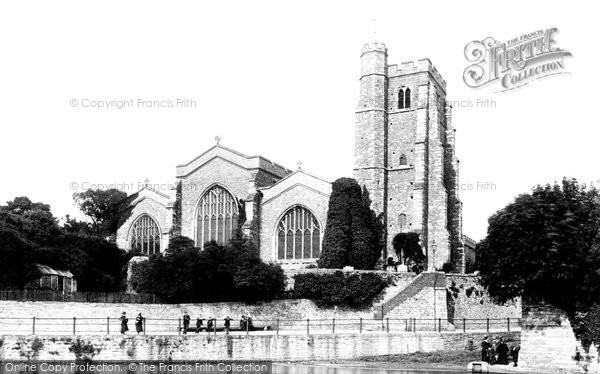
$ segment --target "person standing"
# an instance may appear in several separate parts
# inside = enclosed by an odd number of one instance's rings
[[[191,319],[189,315],[186,310],[183,316],[183,334],[186,334],[189,328],[190,323]]]
[[[200,317],[197,318],[196,323],[196,328],[195,333],[197,334],[202,331],[203,320],[200,315]]]
[[[136,318],[136,322],[135,322],[137,334],[139,335],[140,332],[143,332],[144,322],[145,318],[143,317],[141,313],[140,312]]]
[[[224,320],[224,329],[226,334],[229,334],[230,329],[230,325],[231,319],[228,315]]]
[[[488,340],[489,338],[487,335],[482,342],[481,345],[481,361],[488,362],[489,362],[489,359],[488,352],[491,347],[491,345]]]
[[[128,328],[128,320],[126,314],[126,312],[123,312],[120,318],[121,324],[121,334],[125,334],[129,329]]]
[[[520,347],[518,344],[516,347],[514,346],[511,347],[511,350],[510,350],[513,363],[513,366],[516,367],[518,366],[518,357],[519,355]]]
[[[213,321],[212,317],[209,317],[207,320],[207,332],[211,332],[210,331],[213,327]]]
[[[496,350],[498,355],[497,363],[503,365],[508,365],[508,356],[509,350],[508,346],[504,341],[502,338],[499,338],[499,343]]]
[[[246,326],[247,322],[245,314],[244,316],[243,314],[240,320],[240,328],[243,332],[244,331],[246,330]]]

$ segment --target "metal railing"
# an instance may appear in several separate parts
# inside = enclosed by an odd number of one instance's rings
[[[518,318],[455,319],[454,324],[444,319],[418,319],[414,318],[400,319],[391,318],[377,319],[333,319],[272,319],[252,320],[252,326],[242,325],[236,321],[231,321],[230,334],[281,334],[290,335],[313,334],[355,334],[441,332],[453,331],[462,332],[501,332],[520,331],[522,321]],[[0,317],[0,335],[102,335],[121,334],[121,322],[119,318],[43,317]],[[211,328],[207,329],[207,319],[204,320],[201,329],[197,332],[195,320],[192,320],[186,332],[182,319],[145,318],[140,334],[159,335],[173,335],[201,333],[224,334],[225,329],[223,320],[215,320]],[[137,334],[135,323],[130,319],[127,334]]]
[[[18,290],[0,290],[0,301],[49,301],[72,302],[112,303],[127,303],[150,304],[161,303],[160,299],[154,295],[148,294],[117,293],[99,292],[66,292],[55,290],[22,289]]]

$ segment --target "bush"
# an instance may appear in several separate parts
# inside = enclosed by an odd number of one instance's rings
[[[147,261],[136,264],[132,267],[131,285],[136,292],[152,293],[169,302],[199,302],[238,301],[253,302],[261,300],[271,300],[277,298],[283,291],[285,283],[285,276],[280,266],[262,262],[254,245],[248,240],[238,238],[233,240],[229,246],[223,246],[213,242],[207,243],[203,251],[189,246],[186,240],[179,239],[171,245],[165,256],[161,254],[153,256]]]
[[[326,274],[310,273],[298,274],[294,276],[294,288],[293,295],[297,298],[307,298],[313,300],[318,306],[325,307],[337,306],[360,307],[366,307],[372,305],[373,301],[387,286],[390,282],[390,280],[373,273],[345,273],[341,271]]]

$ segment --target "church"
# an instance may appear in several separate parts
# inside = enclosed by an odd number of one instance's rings
[[[386,45],[380,43],[364,44],[361,55],[360,97],[355,117],[354,178],[369,191],[374,212],[382,215],[386,229],[387,247],[383,257],[396,256],[392,247],[393,236],[401,232],[418,232],[429,270],[439,269],[446,263],[451,263],[456,271],[465,272],[474,260],[474,242],[462,235],[462,205],[458,196],[458,160],[455,153],[455,130],[452,123],[451,107],[446,101],[446,82],[428,59],[388,65]],[[303,170],[301,163],[293,170],[258,155],[250,156],[224,146],[217,136],[215,145],[187,163],[176,166],[177,190],[167,194],[146,186],[139,191],[130,217],[117,231],[117,246],[149,255],[165,251],[171,236],[178,234],[191,238],[200,249],[209,240],[227,244],[236,227],[255,242],[264,261],[280,263],[284,268],[301,268],[315,265],[321,253],[332,183]]]

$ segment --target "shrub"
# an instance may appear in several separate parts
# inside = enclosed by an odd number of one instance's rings
[[[293,295],[298,298],[307,298],[313,300],[318,306],[325,307],[337,306],[360,307],[364,307],[372,305],[373,301],[386,287],[390,283],[389,279],[373,273],[345,273],[341,271],[335,271],[337,272],[324,274],[312,273],[298,274],[294,277],[295,283]]]
[[[239,301],[254,302],[260,300],[271,300],[278,297],[283,291],[285,283],[285,276],[280,266],[262,262],[254,245],[246,239],[236,238],[227,247],[211,242],[206,244],[203,251],[189,246],[185,239],[177,239],[166,255],[156,255],[145,261],[132,266],[131,286],[138,292],[152,293],[169,302],[194,302]]]

